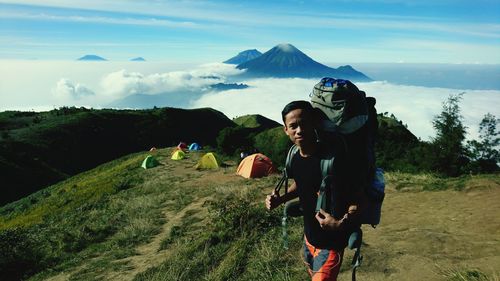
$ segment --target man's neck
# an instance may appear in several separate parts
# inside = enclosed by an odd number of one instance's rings
[[[308,157],[312,155],[316,152],[317,148],[318,147],[316,142],[312,142],[310,143],[304,144],[301,146],[299,146],[300,155],[303,157]]]

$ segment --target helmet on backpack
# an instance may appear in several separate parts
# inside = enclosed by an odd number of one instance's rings
[[[366,122],[368,118],[368,111],[366,101],[366,96],[364,92],[359,90],[353,83],[348,80],[325,77],[318,83],[314,87],[310,95],[312,107],[320,109],[327,118],[322,124],[325,130],[330,131],[338,131],[344,134],[349,134],[354,132],[363,126]]]

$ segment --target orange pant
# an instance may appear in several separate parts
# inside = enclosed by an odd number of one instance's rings
[[[343,249],[341,252],[331,249],[320,249],[315,247],[308,242],[306,237],[304,235],[304,262],[306,263],[308,271],[312,281],[336,281],[339,273],[342,262],[343,254]]]

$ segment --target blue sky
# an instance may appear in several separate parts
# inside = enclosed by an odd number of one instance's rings
[[[152,0],[140,1],[94,0],[6,1],[0,0],[0,59],[73,60],[86,54],[96,54],[113,61],[121,61],[140,56],[150,61],[195,62],[203,63],[223,61],[243,50],[255,48],[263,52],[280,43],[291,43],[316,60],[323,63],[390,62],[429,63],[500,63],[500,0],[457,1],[445,0],[360,0],[328,1],[324,0],[308,1],[174,1]]]

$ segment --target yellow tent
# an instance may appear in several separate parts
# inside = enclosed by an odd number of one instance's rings
[[[172,154],[171,159],[174,160],[179,160],[184,159],[186,155],[184,154],[186,153],[181,150],[174,150],[176,151]]]
[[[217,162],[216,155],[213,153],[209,152],[202,156],[195,167],[197,169],[215,169],[219,167],[218,160]]]

